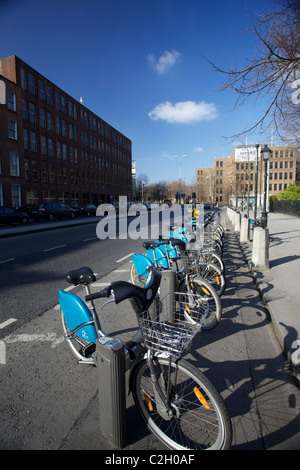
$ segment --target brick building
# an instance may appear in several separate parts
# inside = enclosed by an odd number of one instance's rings
[[[213,204],[229,205],[238,207],[245,203],[248,198],[249,192],[249,203],[253,206],[255,195],[255,183],[256,161],[258,162],[257,167],[257,176],[258,182],[257,186],[258,202],[258,207],[261,207],[263,203],[264,185],[264,164],[260,157],[261,146],[257,145],[239,146],[233,150],[232,154],[227,158],[215,158],[214,163],[212,168],[197,168],[197,197],[200,202],[210,202]],[[268,163],[267,196],[278,194],[288,187],[289,184],[295,183],[297,176],[297,165],[300,160],[300,154],[294,146],[273,147],[269,145],[272,153]]]
[[[80,205],[86,203],[98,204],[115,201],[121,194],[131,200],[132,184],[132,165],[131,140],[122,134],[20,59],[14,55],[0,59],[0,204],[15,207],[26,207],[38,202],[57,201],[73,205]]]

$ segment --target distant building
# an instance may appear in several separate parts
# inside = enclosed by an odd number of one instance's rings
[[[249,193],[249,204],[253,206],[255,195],[255,184],[256,162],[257,160],[257,193],[258,207],[262,207],[264,190],[264,165],[260,157],[261,146],[257,145],[242,145],[235,148],[230,157],[226,158],[215,158],[214,163],[212,168],[197,168],[197,200],[200,202],[209,202],[212,204],[230,205],[237,208],[247,203]],[[297,176],[297,164],[300,160],[300,154],[295,146],[271,147],[272,153],[268,163],[267,195],[278,194],[288,187],[289,184],[295,183]]]
[[[97,205],[101,203],[115,201],[119,195],[125,195],[131,201],[132,189],[132,159],[131,140],[118,131],[20,59],[14,55],[0,59],[0,205],[8,205],[14,207],[26,207],[39,202],[58,201],[73,205],[88,203]]]

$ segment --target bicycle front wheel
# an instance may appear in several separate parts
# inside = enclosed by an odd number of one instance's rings
[[[161,412],[161,406],[156,400],[149,367],[146,360],[141,361],[133,371],[133,396],[136,405],[151,432],[155,434],[168,448],[175,450],[224,450],[230,448],[232,437],[231,421],[222,398],[210,381],[195,367],[183,359],[169,363],[169,358],[158,357],[154,359],[157,371],[160,376],[160,385],[170,405],[170,412],[168,416]]]
[[[201,330],[210,330],[216,327],[220,323],[222,312],[222,307],[220,299],[213,286],[208,282],[201,278],[194,278],[194,279],[183,281],[179,287],[179,292],[185,294],[187,302],[191,307],[191,309],[187,309],[183,312],[185,320],[193,324],[201,324]]]

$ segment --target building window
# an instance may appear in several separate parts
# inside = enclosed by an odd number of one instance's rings
[[[41,136],[41,154],[43,155],[47,155],[47,145],[46,136]]]
[[[58,92],[56,92],[55,95],[55,105],[57,110],[59,111],[60,109],[60,96]]]
[[[59,135],[61,135],[61,122],[59,117],[56,117],[56,133]]]
[[[25,159],[25,180],[30,180],[30,167],[29,160],[27,159]]]
[[[45,110],[41,108],[40,111],[40,125],[42,128],[46,128],[46,114]]]
[[[57,142],[57,158],[60,159],[62,158],[61,145],[61,143],[59,142]]]
[[[31,163],[31,170],[32,180],[34,181],[38,181],[38,165],[37,161],[34,161],[34,159]]]
[[[29,103],[29,119],[31,123],[36,123],[36,109],[35,104],[31,103]]]
[[[50,183],[54,183],[55,180],[54,175],[54,166],[51,162],[51,164],[49,164],[49,181]]]
[[[22,116],[24,120],[28,120],[28,109],[27,100],[23,98],[22,101]]]
[[[31,142],[30,147],[31,145],[31,151],[36,152],[37,152],[37,143],[36,132],[31,131],[30,134],[30,138]]]
[[[29,150],[29,134],[27,129],[23,129],[24,146],[24,148],[25,150]]]
[[[19,208],[21,205],[21,190],[20,185],[18,185],[12,184],[11,187],[12,206],[12,207]]]
[[[38,204],[39,201],[38,192],[37,190],[27,190],[26,193],[26,204],[30,205],[37,204]]]
[[[21,79],[21,87],[23,90],[27,90],[27,86],[26,73],[24,69],[22,68],[20,69]]]
[[[48,138],[48,155],[51,157],[55,156],[54,155],[54,151],[53,140],[52,138]]]
[[[16,111],[16,97],[15,93],[14,93],[9,90],[7,90],[7,108],[13,111]]]
[[[17,122],[10,119],[8,119],[8,137],[11,139],[17,140]]]
[[[61,111],[64,113],[66,113],[66,101],[64,96],[61,96]]]
[[[9,153],[10,163],[10,175],[13,176],[20,176],[19,165],[19,155],[15,153],[11,152]]]
[[[52,91],[50,87],[48,86],[46,86],[46,100],[47,104],[52,105]]]
[[[44,182],[48,182],[48,166],[46,162],[43,162],[42,165],[42,181]]]
[[[66,144],[64,144],[62,145],[63,151],[63,160],[67,160],[67,149]]]
[[[48,130],[52,131],[53,129],[53,119],[52,114],[51,112],[47,112],[47,130]]]
[[[35,95],[35,83],[33,75],[30,73],[28,73],[28,85],[29,93],[33,95]]]
[[[39,94],[40,100],[45,101],[45,86],[43,82],[41,81],[39,81]]]

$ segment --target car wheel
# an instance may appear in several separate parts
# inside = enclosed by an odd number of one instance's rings
[[[53,221],[54,219],[54,214],[50,213],[52,214],[49,214],[48,219],[49,221]]]
[[[28,222],[28,218],[27,217],[23,217],[21,221],[22,224],[27,224]]]
[[[70,216],[70,217],[72,220],[75,216],[76,215],[72,212]]]

